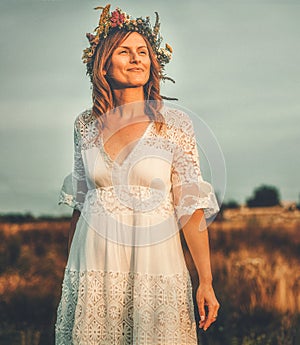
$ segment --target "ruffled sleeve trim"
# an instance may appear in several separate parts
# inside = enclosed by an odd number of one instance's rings
[[[74,209],[76,209],[82,211],[83,205],[83,204],[77,201],[73,191],[73,181],[72,183],[73,177],[71,172],[70,174],[65,177],[63,184],[60,191],[58,201],[58,205],[64,204]]]

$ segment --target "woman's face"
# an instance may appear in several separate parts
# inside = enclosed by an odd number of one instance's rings
[[[112,88],[125,88],[140,87],[145,85],[149,79],[151,62],[148,49],[144,39],[138,32],[133,32],[127,36],[127,37],[114,51],[111,57],[111,63],[108,71],[104,71],[110,81]]]

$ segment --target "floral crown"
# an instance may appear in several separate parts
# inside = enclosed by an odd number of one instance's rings
[[[156,11],[156,20],[153,29],[148,15],[145,19],[141,17],[134,19],[124,12],[119,8],[116,8],[113,12],[109,13],[110,7],[110,3],[104,7],[99,6],[94,8],[95,10],[102,9],[98,26],[95,29],[93,34],[89,33],[85,34],[91,46],[83,50],[82,62],[87,64],[87,74],[89,74],[92,82],[94,55],[97,47],[100,41],[106,38],[109,34],[111,29],[118,28],[127,30],[128,32],[133,31],[137,32],[145,36],[148,40],[162,69],[161,78],[170,80],[174,82],[172,78],[166,76],[163,72],[165,66],[170,60],[172,56],[172,50],[171,45],[165,44],[165,48],[160,47],[162,38],[159,32],[160,26],[158,13]]]

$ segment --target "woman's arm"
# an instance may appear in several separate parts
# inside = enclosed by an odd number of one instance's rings
[[[69,254],[71,245],[74,234],[76,227],[76,225],[81,213],[78,209],[74,209],[72,215],[69,231],[68,238],[68,256]]]
[[[200,283],[197,291],[196,298],[201,319],[199,327],[206,331],[207,329],[216,319],[219,307],[219,303],[215,295],[212,284],[212,276],[210,258],[209,239],[203,209],[197,209],[183,227],[182,227],[184,235],[198,273]],[[208,314],[205,313],[205,305],[208,305]],[[197,230],[201,227],[201,231]]]

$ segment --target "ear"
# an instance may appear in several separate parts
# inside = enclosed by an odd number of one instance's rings
[[[103,72],[104,77],[107,73],[107,71],[103,69],[102,74]]]

